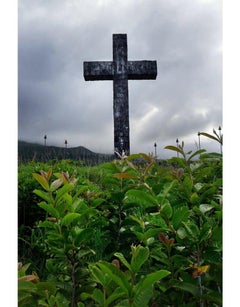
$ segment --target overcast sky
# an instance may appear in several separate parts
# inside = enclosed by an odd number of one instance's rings
[[[187,149],[196,150],[197,136],[198,131],[212,133],[212,129],[222,126],[222,4],[220,0],[68,0],[18,0],[18,117],[18,139],[43,144],[46,133],[48,145],[64,146],[64,140],[68,141],[69,147],[84,146],[93,151],[109,153],[113,153],[113,88],[112,81],[85,81],[83,75],[83,61],[112,61],[112,33],[126,33],[128,40],[128,60],[156,60],[158,72],[157,80],[130,80],[129,85],[130,140],[131,152],[154,152],[154,143],[157,142],[157,152],[160,158],[169,155],[169,151],[162,149],[167,145],[176,145],[176,138],[185,142]],[[219,145],[201,136],[201,145],[207,149],[219,151]]]

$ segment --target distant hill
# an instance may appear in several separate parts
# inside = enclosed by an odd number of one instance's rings
[[[105,162],[111,161],[115,158],[114,155],[109,154],[105,154],[95,153],[82,146],[70,148],[66,148],[54,146],[46,146],[38,144],[31,143],[23,141],[18,141],[18,161],[20,162],[35,161],[39,161],[44,162],[48,160],[56,159],[57,160],[66,159],[79,160],[83,161],[88,165],[94,165]]]

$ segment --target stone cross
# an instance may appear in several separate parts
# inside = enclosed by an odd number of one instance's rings
[[[84,77],[86,81],[109,80],[113,80],[113,101],[114,129],[114,149],[115,153],[130,155],[129,127],[129,116],[128,93],[128,80],[156,79],[157,73],[157,61],[128,61],[127,48],[127,34],[113,34],[113,61],[102,61],[84,62]]]

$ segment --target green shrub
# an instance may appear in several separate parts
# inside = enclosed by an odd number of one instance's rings
[[[54,284],[54,297],[64,298],[69,306],[221,306],[222,294],[222,154],[208,154],[203,150],[185,154],[183,145],[179,148],[171,146],[166,147],[183,155],[169,160],[169,167],[161,167],[154,158],[144,154],[132,155],[92,168],[77,168],[69,162],[51,166],[45,164],[37,167],[33,173],[34,183],[29,179],[30,185],[38,202],[35,206],[43,210],[43,216],[34,226],[29,228],[29,233],[21,239],[30,242],[32,268],[37,272],[37,268],[41,267],[41,280]],[[38,301],[45,299],[45,306],[51,306],[50,301],[34,294]],[[36,286],[33,291],[39,292]]]

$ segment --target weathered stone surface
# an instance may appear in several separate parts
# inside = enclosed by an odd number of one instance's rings
[[[86,81],[108,80],[113,80],[113,62],[107,62],[101,61],[103,62],[99,62],[95,61],[97,62],[84,62],[84,77]]]
[[[156,79],[157,75],[157,62],[155,61],[128,61],[128,79],[131,80],[139,80],[148,79],[148,80],[152,79]]]
[[[84,62],[84,77],[86,81],[109,80],[113,80],[113,95],[114,133],[114,151],[122,154],[123,152],[128,155],[130,154],[129,125],[129,116],[128,93],[128,80],[156,79],[157,75],[157,61],[128,61],[127,46],[127,34],[113,34],[113,61],[102,61]]]

